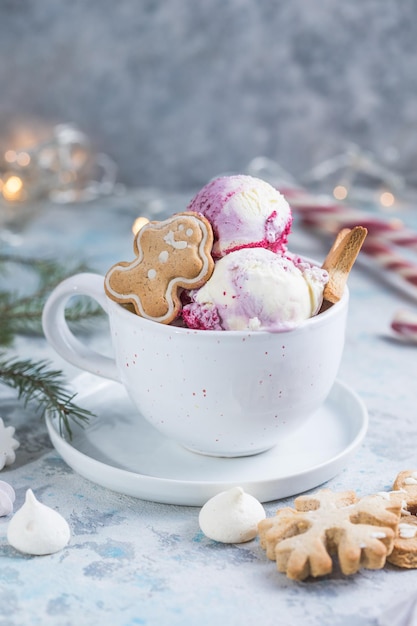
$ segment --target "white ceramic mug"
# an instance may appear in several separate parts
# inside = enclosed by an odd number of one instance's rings
[[[343,351],[349,297],[347,288],[341,301],[326,311],[302,323],[296,328],[287,332],[241,331],[213,331],[195,330],[149,321],[138,316],[108,298],[104,291],[104,277],[94,274],[79,274],[63,281],[51,294],[44,308],[43,326],[46,337],[55,350],[66,360],[79,368],[122,383],[141,415],[162,433],[195,452],[216,456],[241,456],[255,454],[271,448],[308,419],[314,419],[314,413],[324,402],[336,378]],[[70,330],[65,319],[65,308],[72,295],[86,295],[95,299],[108,314],[115,360],[99,354],[81,343]]]

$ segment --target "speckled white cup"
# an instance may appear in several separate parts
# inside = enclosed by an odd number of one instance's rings
[[[44,308],[43,326],[46,337],[54,349],[68,362],[94,374],[121,382],[141,415],[163,434],[195,452],[216,456],[245,456],[259,453],[272,447],[309,419],[314,419],[314,413],[323,404],[335,381],[343,352],[349,295],[347,288],[342,300],[327,311],[304,322],[296,328],[287,332],[199,331],[154,322],[141,318],[108,298],[104,291],[104,277],[93,274],[79,274],[63,281],[51,294]],[[108,314],[115,359],[108,358],[91,350],[72,334],[65,320],[65,308],[72,295],[87,295],[95,299]]]

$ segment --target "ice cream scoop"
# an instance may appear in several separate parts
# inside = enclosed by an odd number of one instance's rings
[[[297,257],[279,255],[263,248],[253,248],[234,251],[217,261],[211,278],[198,290],[189,293],[191,301],[183,307],[182,315],[187,326],[194,329],[217,330],[285,330],[293,327],[317,313],[322,303],[324,286],[327,281],[327,272]]]
[[[214,258],[219,258],[230,252],[241,248],[258,247],[266,248],[275,252],[282,252],[286,250],[287,239],[291,228],[292,218],[290,206],[282,195],[268,183],[260,179],[245,175],[235,175],[216,178],[203,187],[191,201],[186,210],[203,214],[211,223],[215,238],[212,253]]]

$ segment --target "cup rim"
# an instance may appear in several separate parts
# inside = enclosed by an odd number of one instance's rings
[[[349,299],[349,287],[346,285],[341,299],[326,310],[303,321],[292,328],[253,330],[248,329],[244,330],[217,330],[195,329],[190,328],[173,324],[165,324],[142,317],[130,311],[121,304],[109,298],[106,293],[106,298],[109,305],[119,315],[126,319],[126,322],[134,320],[141,326],[161,332],[171,333],[173,332],[186,335],[198,335],[208,337],[238,337],[282,335],[289,333],[293,334],[298,332],[302,332],[304,329],[324,324],[333,317],[347,307]]]

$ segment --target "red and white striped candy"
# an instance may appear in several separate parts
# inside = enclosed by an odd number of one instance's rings
[[[368,265],[383,271],[383,275],[386,280],[412,297],[417,299],[417,263],[401,256],[397,249],[401,247],[417,253],[417,233],[406,228],[401,221],[397,219],[385,220],[361,210],[348,207],[340,203],[336,203],[327,197],[313,196],[299,188],[281,190],[287,198],[295,213],[301,217],[301,223],[322,233],[326,233],[334,236],[343,228],[351,228],[358,225],[364,226],[368,231],[368,235],[363,244],[359,259]]]
[[[417,265],[399,255],[392,247],[385,243],[381,238],[373,236],[368,236],[364,242],[362,247],[362,251],[374,259],[379,266],[388,271],[394,272],[410,285],[416,288],[417,295]]]
[[[417,251],[417,234],[405,227],[400,219],[381,219],[366,212],[343,205],[312,197],[299,191],[294,192],[288,191],[288,199],[292,207],[301,217],[302,223],[308,226],[320,229],[335,235],[341,228],[351,228],[359,224],[367,229],[370,235],[383,236],[384,240],[398,246],[402,246]]]
[[[391,323],[391,327],[396,334],[404,339],[414,341],[417,343],[417,314],[413,313],[410,311],[404,309],[397,311]]]

